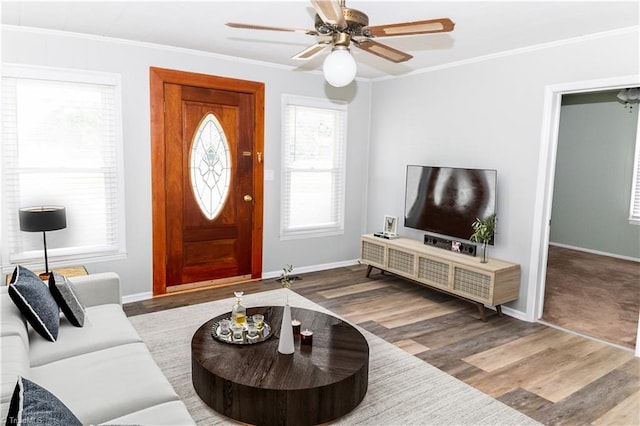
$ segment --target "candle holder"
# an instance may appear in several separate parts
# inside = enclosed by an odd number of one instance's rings
[[[292,321],[293,332],[294,336],[299,336],[301,331],[301,323],[299,320],[295,319]]]
[[[313,333],[311,330],[305,329],[306,330],[300,332],[301,340],[301,344],[303,345],[307,345],[311,346],[313,342]]]

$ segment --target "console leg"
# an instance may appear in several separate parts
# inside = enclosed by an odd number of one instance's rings
[[[500,316],[501,318],[502,314],[502,309],[501,305],[497,305],[496,308],[496,312],[497,310],[498,316]]]
[[[477,302],[477,306],[480,314],[481,320],[484,322],[486,322],[486,315],[485,311],[484,304]]]
[[[368,264],[366,275],[366,276],[368,279],[373,268],[373,266],[369,265]]]

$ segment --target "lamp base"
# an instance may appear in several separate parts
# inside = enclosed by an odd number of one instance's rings
[[[42,281],[47,281],[47,283],[49,279],[52,274],[52,272],[43,272],[38,275],[39,277]]]

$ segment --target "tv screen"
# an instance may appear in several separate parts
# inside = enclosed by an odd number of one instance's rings
[[[496,186],[497,172],[493,170],[408,165],[406,176],[405,211],[404,226],[468,241],[473,232],[472,225],[476,218],[485,219],[496,212]]]

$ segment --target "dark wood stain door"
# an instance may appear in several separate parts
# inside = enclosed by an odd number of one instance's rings
[[[158,294],[218,283],[261,278],[262,214],[262,143],[262,125],[263,91],[256,94],[254,82],[248,91],[242,81],[180,72],[183,77],[195,77],[188,81],[176,81],[176,71],[152,69],[152,75],[171,73],[161,81],[152,82],[152,116],[162,121],[162,135],[157,128],[159,123],[152,123],[152,135],[158,132],[153,144],[154,160],[154,294]],[[191,168],[195,164],[198,177],[206,174],[213,183],[213,176],[219,176],[219,170],[207,169],[219,153],[208,158],[192,151],[201,125],[208,117],[213,116],[228,147],[229,185],[228,193],[222,195],[221,207],[213,217],[207,217],[208,212],[199,205],[201,193],[193,184]],[[162,95],[162,111],[154,111],[154,89]],[[218,194],[219,186],[213,190]]]

